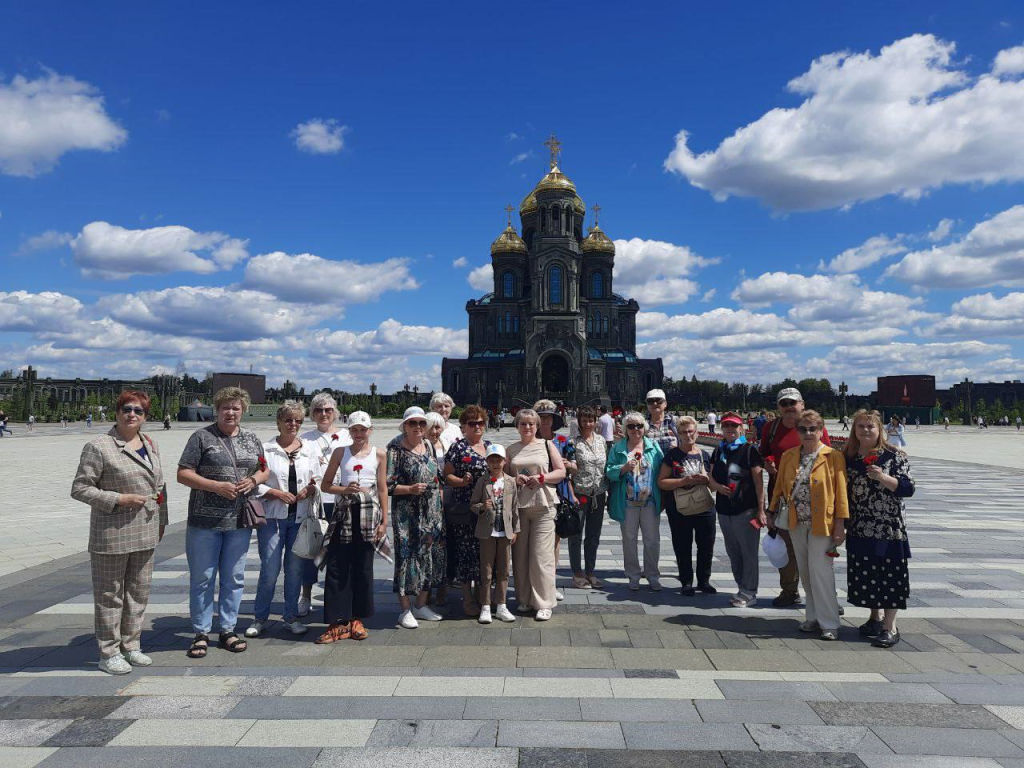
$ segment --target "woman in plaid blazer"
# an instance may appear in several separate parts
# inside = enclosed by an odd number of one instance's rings
[[[159,452],[154,442],[140,432],[150,406],[149,395],[139,391],[125,391],[119,396],[116,406],[116,425],[106,434],[84,445],[71,493],[72,497],[91,506],[89,546],[95,607],[95,633],[100,653],[99,669],[111,674],[127,674],[136,666],[149,666],[153,661],[140,650],[140,638],[144,613],[148,603],[156,545],[162,538],[168,519],[166,491]]]

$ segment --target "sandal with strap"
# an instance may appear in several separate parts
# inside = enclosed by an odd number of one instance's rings
[[[367,639],[369,635],[368,631],[367,631],[360,620],[353,620],[351,624],[350,638],[359,641]]]
[[[351,636],[350,624],[335,623],[330,625],[324,633],[316,639],[315,644],[330,644],[347,639]]]
[[[219,634],[219,647],[234,653],[240,653],[247,650],[247,642],[239,637],[234,631]]]
[[[203,633],[198,633],[194,638],[186,654],[189,658],[198,659],[202,659],[207,655],[209,643],[209,638],[207,634]]]

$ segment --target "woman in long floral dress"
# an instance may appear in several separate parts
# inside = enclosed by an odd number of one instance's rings
[[[440,621],[443,617],[430,609],[426,604],[430,589],[441,585],[445,577],[445,553],[444,522],[441,504],[440,477],[434,451],[424,438],[427,424],[423,409],[414,406],[405,411],[400,434],[387,445],[387,486],[391,504],[395,562],[394,591],[398,593],[401,610],[399,624],[405,628],[417,628],[419,620]],[[410,596],[416,596],[416,603],[410,607]]]
[[[915,486],[906,454],[887,441],[881,414],[863,409],[854,414],[851,435],[846,448],[850,518],[847,525],[848,591],[847,602],[871,609],[869,620],[860,627],[861,635],[873,638],[872,646],[888,648],[899,642],[900,635],[895,623],[898,610],[906,609],[909,592],[908,561],[911,555],[906,528],[904,499],[913,495]]]

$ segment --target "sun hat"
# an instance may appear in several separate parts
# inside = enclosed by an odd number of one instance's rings
[[[411,406],[404,411],[402,422],[403,427],[407,421],[413,419],[418,419],[426,421],[426,415],[423,409],[418,406]]]
[[[723,425],[730,423],[735,424],[739,426],[743,426],[744,422],[742,418],[737,414],[733,412],[728,412],[721,418],[720,423]]]
[[[536,413],[540,416],[548,415],[553,416],[552,431],[556,432],[564,426],[564,420],[557,410],[552,407],[548,408],[535,408]]]
[[[485,458],[489,458],[491,456],[499,456],[506,459],[506,452],[504,446],[494,443],[493,443],[486,449]]]
[[[348,427],[357,426],[361,426],[368,429],[373,427],[370,415],[364,411],[355,411],[348,416],[347,423]]]
[[[785,399],[791,399],[797,401],[803,401],[803,397],[798,389],[790,387],[791,388],[785,388],[779,391],[777,397],[777,403]]]
[[[787,548],[785,542],[781,536],[769,534],[762,538],[762,548],[774,568],[779,569],[786,567],[789,562],[789,558]]]
[[[653,389],[648,391],[644,400],[659,399],[667,402],[667,398],[665,392],[661,389]]]

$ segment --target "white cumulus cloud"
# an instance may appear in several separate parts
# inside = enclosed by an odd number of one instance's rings
[[[290,255],[279,251],[254,257],[246,265],[243,283],[244,287],[267,292],[287,301],[330,304],[336,302],[340,311],[343,303],[363,303],[377,300],[385,292],[417,289],[420,285],[409,273],[408,259],[396,258],[379,263],[361,263],[345,260],[331,260],[312,254]]]
[[[649,306],[682,303],[699,292],[699,285],[689,278],[693,271],[707,265],[717,263],[717,259],[699,256],[688,247],[662,241],[634,238],[627,240],[615,240],[616,253],[613,275],[614,292],[629,298],[634,298],[642,305]]]
[[[132,230],[98,220],[86,225],[70,243],[76,263],[86,276],[109,280],[124,279],[135,274],[157,274],[185,271],[207,274],[228,269],[248,257],[247,242],[218,232],[201,233],[183,226],[167,226],[136,230]]]
[[[81,302],[74,298],[58,292],[46,292],[34,293],[21,290],[10,292],[0,292],[0,331],[45,332],[66,330],[78,322],[82,306]]]
[[[468,260],[464,257],[460,257],[452,261],[452,266],[455,268],[465,268],[468,264]]]
[[[998,75],[1016,75],[1024,73],[1024,46],[1017,46],[1017,47],[1006,49],[999,52],[995,59],[992,70],[993,74]]]
[[[827,265],[823,262],[819,265],[819,269],[840,273],[856,272],[891,256],[906,252],[906,248],[898,235],[895,239],[884,235],[879,235],[870,238],[859,246],[847,249],[832,259]]]
[[[68,245],[73,240],[73,236],[69,233],[64,233],[53,230],[49,230],[40,234],[27,238],[18,249],[14,255],[24,256],[37,251],[54,249]]]
[[[949,235],[955,222],[951,219],[945,218],[940,221],[936,227],[927,234],[927,239],[933,242],[938,242],[946,239]]]
[[[1024,179],[1024,95],[1024,81],[1004,76],[1018,72],[1018,49],[1001,52],[993,73],[975,79],[952,63],[956,44],[919,33],[891,43],[878,53],[836,52],[815,59],[808,71],[788,82],[789,91],[806,98],[797,108],[775,108],[740,129],[713,150],[696,155],[688,145],[690,134],[684,130],[677,134],[675,147],[664,163],[667,170],[683,176],[721,201],[731,196],[755,197],[777,210],[814,210],[845,206],[894,193],[912,199],[947,184],[991,183]]]
[[[34,177],[52,170],[63,154],[76,150],[114,151],[126,141],[129,134],[106,113],[103,96],[92,85],[48,70],[44,76],[31,80],[19,75],[7,83],[0,81],[0,172],[11,176]]]
[[[349,130],[348,126],[342,125],[335,119],[313,119],[297,125],[290,135],[295,141],[296,147],[301,151],[313,154],[336,154],[344,148],[344,136]]]
[[[489,262],[472,270],[467,277],[468,283],[475,289],[479,291],[489,292],[493,290],[494,285],[493,280],[493,265]]]

